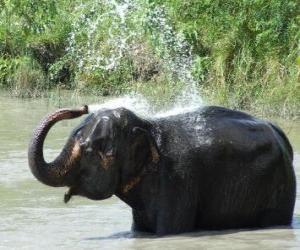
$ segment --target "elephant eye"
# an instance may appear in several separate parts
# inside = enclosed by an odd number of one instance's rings
[[[107,151],[106,152],[105,154],[108,156],[113,156],[114,154],[113,148],[111,148]]]
[[[113,144],[111,139],[105,138],[99,138],[95,140],[94,140],[92,144],[92,148],[96,150],[99,150],[103,152],[107,155],[107,154],[112,155],[113,155]]]

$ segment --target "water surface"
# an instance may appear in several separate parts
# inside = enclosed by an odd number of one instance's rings
[[[130,232],[131,222],[131,212],[129,207],[115,197],[104,201],[91,201],[85,198],[75,197],[67,206],[63,202],[63,195],[67,188],[53,188],[40,184],[30,173],[27,162],[27,145],[33,129],[45,114],[51,112],[60,106],[73,105],[90,101],[91,98],[81,99],[68,98],[50,102],[46,99],[28,100],[23,100],[11,98],[0,95],[0,217],[0,249],[7,249],[143,249],[278,249],[300,249],[300,207],[299,184],[293,224],[291,228],[277,228],[258,230],[236,230],[193,233],[170,237],[156,238],[149,235],[134,235]],[[79,120],[64,121],[55,126],[51,131],[46,141],[45,153],[47,161],[53,159],[59,152],[72,128],[80,121]],[[295,166],[298,183],[300,183],[300,122],[291,122],[279,121],[280,126],[283,127],[291,141],[295,151]]]

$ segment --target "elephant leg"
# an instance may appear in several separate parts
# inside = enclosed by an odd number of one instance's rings
[[[290,224],[292,220],[292,216],[288,213],[285,211],[274,209],[270,209],[268,210],[263,212],[260,217],[260,223],[261,227],[267,227],[283,225],[288,225]]]
[[[166,201],[163,201],[163,207],[161,203],[158,207],[158,210],[154,211],[142,211],[133,209],[132,212],[133,216],[132,231],[141,232],[148,232],[155,233],[159,235],[173,234],[178,233],[186,232],[194,230],[196,224],[195,217],[195,210],[181,204],[171,205],[172,204],[166,205]]]
[[[289,184],[284,189],[283,187],[277,190],[277,192],[270,197],[269,208],[267,208],[260,214],[260,218],[261,226],[266,227],[274,226],[279,225],[290,225],[292,221],[293,215],[294,206],[296,194],[296,184],[294,180],[291,180]]]
[[[156,233],[158,235],[164,235],[181,233],[193,231],[195,230],[195,214],[190,212],[185,212],[177,215],[175,209],[169,209],[169,212],[159,214],[157,222]]]
[[[141,232],[154,232],[154,225],[150,222],[148,217],[146,211],[143,211],[132,209],[133,220],[132,227],[132,231]]]
[[[190,185],[191,183],[188,184],[182,181],[176,181],[176,184],[173,181],[161,183],[161,192],[159,196],[158,203],[157,211],[156,228],[156,233],[159,235],[173,234],[178,233],[182,233],[196,230],[197,220],[197,213],[198,195],[197,188],[194,187],[197,185]]]

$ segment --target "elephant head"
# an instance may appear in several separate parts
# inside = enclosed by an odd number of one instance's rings
[[[34,176],[44,184],[56,187],[59,186],[69,186],[69,190],[65,195],[65,202],[68,202],[73,195],[80,195],[92,199],[99,200],[108,198],[112,195],[118,193],[126,193],[136,185],[147,171],[146,170],[153,169],[159,158],[159,154],[156,144],[151,135],[152,124],[149,122],[138,117],[129,110],[122,108],[111,110],[100,110],[95,113],[91,113],[78,127],[74,129],[69,138],[62,151],[54,161],[49,163],[45,162],[43,154],[43,144],[48,132],[53,125],[57,122],[64,119],[72,119],[88,113],[88,107],[85,106],[79,109],[61,109],[51,114],[44,118],[34,132],[33,137],[30,143],[28,153],[29,165]]]

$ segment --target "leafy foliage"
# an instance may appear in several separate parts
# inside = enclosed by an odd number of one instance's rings
[[[256,104],[273,106],[271,103],[283,104],[297,110],[300,104],[300,68],[299,64],[300,18],[300,2],[296,0],[191,0],[134,0],[130,1],[118,0],[89,0],[85,1],[73,0],[0,0],[0,86],[13,89],[27,88],[40,90],[61,86],[65,88],[78,89],[86,92],[92,89],[98,94],[116,94],[136,88],[144,93],[156,92],[155,88],[162,89],[166,86],[177,91],[181,84],[170,70],[174,66],[166,61],[177,63],[177,57],[183,58],[191,52],[193,59],[190,69],[196,82],[209,101],[237,108],[252,109]],[[124,6],[128,3],[134,3],[126,11],[127,17],[113,14],[119,11],[115,5]],[[150,17],[158,10],[164,18],[159,17],[153,22]],[[184,60],[178,65],[186,65]],[[23,81],[28,83],[19,84]]]

